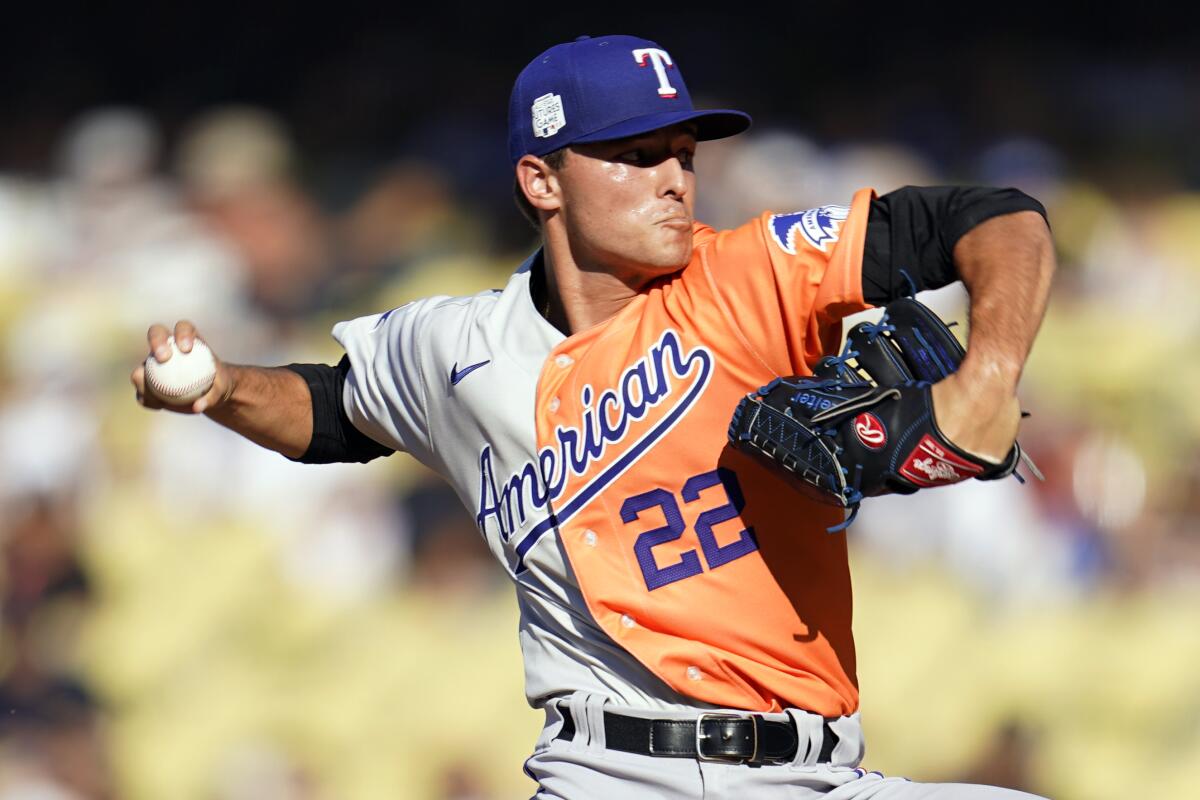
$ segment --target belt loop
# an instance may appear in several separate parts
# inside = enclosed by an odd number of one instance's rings
[[[811,766],[816,764],[821,750],[824,734],[824,719],[821,715],[811,713],[795,708],[788,708],[784,711],[790,716],[795,724],[798,738],[797,754],[791,763],[792,766]]]
[[[587,750],[591,736],[590,721],[586,712],[586,703],[589,695],[582,691],[576,691],[569,697],[569,709],[575,724],[575,732],[570,747],[572,751],[580,752]]]
[[[865,740],[861,726],[860,712],[856,711],[851,714],[832,720],[830,725],[838,737],[838,742],[833,752],[831,762],[836,765],[854,767],[858,766],[865,756]]]
[[[561,701],[555,700],[548,703],[543,707],[546,717],[546,723],[543,729],[542,736],[538,739],[537,747],[542,747],[557,738],[562,738],[560,735],[565,728],[569,712]]]
[[[762,746],[763,735],[761,730],[764,719],[761,714],[751,714],[750,717],[752,723],[753,739],[753,751],[747,762],[753,764],[761,764]]]
[[[604,717],[604,707],[608,699],[602,695],[588,694],[586,700],[585,706],[588,719],[588,728],[590,736],[590,751],[595,754],[602,754],[607,747],[606,738],[606,731]]]

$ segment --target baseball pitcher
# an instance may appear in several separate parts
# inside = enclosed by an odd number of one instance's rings
[[[541,798],[1018,798],[1027,794],[983,786],[917,783],[864,770],[843,503],[824,503],[796,489],[795,476],[756,455],[779,453],[783,441],[760,423],[757,454],[731,440],[731,414],[779,378],[816,390],[784,399],[815,408],[814,438],[831,424],[819,411],[859,390],[835,384],[854,354],[837,355],[843,316],[961,279],[970,293],[971,330],[965,353],[931,381],[907,374],[903,390],[871,392],[870,419],[852,402],[859,438],[872,451],[896,445],[892,466],[917,465],[915,488],[1012,472],[1020,414],[1015,387],[1042,318],[1055,261],[1043,205],[1014,188],[907,187],[881,196],[869,187],[815,208],[770,210],[732,230],[716,230],[694,218],[697,143],[742,133],[751,119],[737,110],[695,110],[675,56],[652,41],[609,35],[556,45],[534,58],[516,79],[509,108],[509,150],[518,205],[539,230],[542,244],[501,288],[465,297],[435,296],[333,326],[345,354],[337,365],[297,364],[271,369],[220,363],[212,389],[188,408],[303,463],[360,462],[404,450],[452,484],[516,590],[528,701],[545,712],[545,726],[525,766]],[[173,333],[185,352],[199,334],[190,322],[149,329],[152,353]],[[864,467],[837,444],[848,487]],[[156,408],[140,367],[131,375],[141,403]],[[907,415],[922,416],[922,438],[907,435]]]

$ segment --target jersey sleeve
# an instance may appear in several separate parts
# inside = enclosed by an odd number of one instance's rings
[[[426,339],[429,328],[429,315],[437,298],[427,298],[384,312],[337,323],[333,328],[333,336],[344,348],[350,363],[343,388],[342,399],[347,416],[356,428],[380,444],[409,453],[427,463],[432,453],[422,359],[427,353]]]
[[[829,205],[788,213],[767,212],[737,228],[718,232],[709,229],[697,231],[703,266],[717,296],[752,352],[779,374],[807,374],[822,356],[836,351],[841,341],[841,318],[874,307],[863,298],[862,279],[863,253],[871,202],[877,196],[873,188],[863,188],[854,194],[850,205]]]

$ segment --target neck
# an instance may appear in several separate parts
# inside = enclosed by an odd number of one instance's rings
[[[644,279],[625,278],[606,269],[579,264],[568,247],[560,245],[553,237],[547,236],[543,247],[544,275],[544,290],[534,295],[537,308],[549,322],[568,336],[602,323],[615,315],[636,297]]]

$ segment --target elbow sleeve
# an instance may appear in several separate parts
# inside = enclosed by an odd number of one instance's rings
[[[320,464],[346,462],[365,463],[378,457],[393,454],[394,450],[375,441],[356,429],[346,414],[342,399],[343,389],[350,366],[349,357],[344,355],[337,366],[318,364],[289,364],[284,367],[298,373],[309,386],[313,411],[313,433],[308,449],[301,457],[290,460],[300,463]]]

